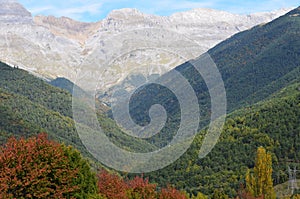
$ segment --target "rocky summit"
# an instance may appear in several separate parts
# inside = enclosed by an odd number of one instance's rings
[[[0,22],[1,24],[5,23],[10,24],[31,23],[32,21],[32,17],[30,12],[29,12],[21,5],[15,0],[0,0]]]

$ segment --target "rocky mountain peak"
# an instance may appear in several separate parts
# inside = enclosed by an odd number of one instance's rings
[[[0,23],[14,24],[27,23],[32,23],[33,20],[32,17],[31,13],[25,9],[22,5],[17,2],[19,1],[13,0],[0,0]]]
[[[222,21],[226,20],[227,21],[231,19],[232,18],[236,18],[237,15],[232,14],[224,11],[220,11],[211,9],[203,8],[199,8],[188,11],[175,13],[169,17],[173,20],[180,20],[183,22],[189,23],[192,21],[190,20],[195,21],[199,23],[202,22],[209,20],[209,22],[216,21]]]
[[[39,15],[41,16],[35,16],[34,19],[34,23],[41,26],[48,28],[51,32],[52,34],[61,36],[66,38],[75,40],[83,44],[88,38],[88,37],[92,36],[99,27],[101,23],[92,23],[80,22],[67,17],[59,17],[59,18],[52,16],[43,16]]]
[[[124,20],[129,19],[133,17],[144,17],[145,14],[144,14],[137,9],[133,8],[121,8],[123,9],[114,10],[110,12],[106,18],[110,19],[114,19],[116,20],[120,19]]]

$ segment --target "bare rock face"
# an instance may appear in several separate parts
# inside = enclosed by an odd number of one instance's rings
[[[32,17],[30,12],[29,12],[21,5],[15,0],[0,0],[0,21],[1,25],[3,23],[11,24],[11,23],[15,24],[24,23],[32,23]]]
[[[66,17],[57,18],[52,16],[37,16],[33,19],[29,12],[15,0],[0,0],[0,60],[10,64],[18,66],[43,77],[48,78],[65,77],[74,81],[80,67],[91,71],[98,71],[101,82],[98,86],[98,90],[105,91],[121,83],[133,74],[141,74],[147,78],[153,74],[160,75],[170,70],[183,62],[197,57],[218,43],[236,33],[250,28],[259,24],[268,22],[284,14],[290,10],[280,10],[268,13],[259,13],[248,15],[239,15],[208,9],[196,9],[186,12],[176,13],[168,17],[157,16],[145,14],[135,9],[128,9],[114,10],[104,19],[96,23],[86,23],[75,21]]]
[[[74,20],[67,17],[63,17],[57,18],[53,16],[35,16],[34,19],[35,24],[48,28],[54,35],[57,35],[78,41],[82,44],[84,44],[86,40],[94,34],[99,27],[101,23],[89,23],[79,22]]]
[[[53,78],[64,74],[68,71],[73,71],[76,65],[78,66],[80,58],[81,48],[80,44],[71,39],[54,34],[45,27],[35,24],[31,15],[23,6],[16,1],[12,0],[0,0],[0,60],[12,65],[17,65],[21,68],[25,69],[39,76],[47,78]],[[71,74],[75,74],[75,72],[71,72]]]
[[[239,15],[226,12],[209,9],[195,9],[190,11],[177,13],[167,17],[144,14],[135,9],[127,9],[113,10],[104,20],[100,21],[101,25],[96,34],[86,41],[86,51],[89,54],[96,54],[98,59],[108,60],[99,63],[106,68],[100,71],[100,78],[102,83],[99,87],[103,90],[107,90],[115,85],[123,84],[130,75],[135,74],[141,74],[146,78],[154,74],[160,75],[172,69],[176,66],[186,61],[197,57],[220,42],[238,32],[249,29],[256,25],[268,22],[286,13],[289,10],[281,10],[269,13],[259,13],[248,15]],[[88,64],[83,66],[88,69]],[[96,56],[90,56],[92,59]]]

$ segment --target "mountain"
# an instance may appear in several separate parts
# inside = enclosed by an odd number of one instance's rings
[[[203,142],[204,136],[207,132],[207,125],[211,116],[211,106],[209,92],[204,80],[197,70],[194,63],[198,62],[200,66],[207,64],[203,56],[174,68],[189,82],[197,97],[201,115],[200,126],[200,132],[196,137],[191,147],[183,156],[170,166],[155,172],[146,175],[155,182],[162,184],[172,183],[178,187],[194,193],[199,191],[211,195],[215,189],[220,189],[231,197],[235,197],[240,183],[244,183],[246,169],[253,167],[256,147],[263,146],[272,152],[273,164],[273,178],[276,185],[288,180],[287,166],[299,166],[300,156],[299,152],[300,94],[300,56],[299,52],[300,44],[300,7],[291,11],[285,15],[266,24],[256,26],[251,29],[237,34],[217,45],[208,52],[218,68],[223,79],[227,97],[228,113],[224,128],[218,142],[211,152],[205,158],[199,158],[198,154]],[[179,128],[181,112],[179,101],[170,90],[154,84],[142,87],[133,94],[130,103],[130,110],[131,116],[136,123],[142,125],[150,123],[149,110],[153,104],[160,104],[164,106],[168,116],[166,126],[158,134],[148,141],[162,147],[169,143]],[[159,78],[156,82],[176,82],[176,79],[172,79],[168,73]],[[208,74],[208,78],[215,78],[210,74]]]
[[[172,15],[168,17],[164,17],[144,14],[135,9],[128,9],[114,10],[104,19],[95,23],[88,23],[78,22],[66,17],[56,18],[52,16],[37,16],[33,18],[25,8],[16,1],[8,0],[1,0],[0,17],[0,60],[11,65],[16,65],[36,75],[49,79],[54,79],[58,77],[64,77],[76,83],[76,75],[79,69],[93,69],[106,70],[106,75],[101,77],[103,84],[98,89],[103,92],[126,79],[130,74],[141,74],[147,78],[151,74],[163,74],[183,62],[198,56],[221,41],[238,32],[252,27],[258,24],[265,23],[287,12],[287,10],[280,10],[268,13],[259,13],[248,15],[237,15],[209,9],[197,9]],[[107,58],[101,60],[102,56]]]
[[[100,27],[101,23],[91,23],[79,22],[74,20],[67,17],[63,17],[57,18],[53,16],[45,16],[39,15],[41,16],[35,16],[33,19],[35,24],[41,26],[42,26],[50,30],[51,33],[58,36],[64,37],[68,39],[74,40],[78,42],[82,45],[85,45],[85,42],[88,38],[93,36]]]
[[[299,34],[299,29],[300,21],[299,17],[300,9],[298,8],[267,24],[261,26],[257,26],[248,31],[240,33],[213,48],[209,52],[221,72],[226,88],[229,105],[229,109],[233,109],[235,106],[251,104],[263,99],[269,95],[279,90],[293,81],[299,81],[299,77],[300,55],[297,49],[300,47]]]
[[[235,15],[230,13],[208,9],[197,9],[185,12],[174,14],[168,17],[163,17],[144,14],[135,9],[129,9],[113,10],[105,19],[101,21],[102,27],[93,38],[87,41],[87,46],[94,46],[96,43],[96,54],[91,56],[98,56],[102,59],[108,58],[108,66],[106,66],[101,77],[104,83],[98,90],[105,91],[111,87],[122,83],[128,76],[141,74],[146,78],[152,74],[163,74],[178,65],[188,60],[195,58],[229,36],[242,30],[245,30],[258,24],[267,22],[283,14],[285,11],[270,13],[247,15]],[[99,64],[105,64],[100,61]],[[100,47],[104,52],[100,51]],[[83,63],[84,67],[88,67]]]
[[[1,6],[0,11],[1,15],[0,26],[0,50],[1,48],[0,60],[12,66],[17,65],[22,68],[44,78],[51,77],[51,72],[55,68],[57,73],[63,70],[73,70],[75,66],[78,66],[80,57],[80,44],[69,39],[52,34],[47,28],[35,24],[31,15],[25,8],[16,1],[8,0],[1,0]]]
[[[299,7],[283,16],[267,24],[257,26],[249,30],[237,34],[214,47],[208,53],[218,68],[224,82],[226,93],[228,108],[228,113],[240,107],[250,105],[264,99],[293,82],[299,81],[300,71],[300,55],[297,49],[300,47],[299,32]],[[139,123],[149,122],[148,111],[152,104],[162,102],[166,105],[166,110],[170,113],[170,117],[175,117],[174,122],[180,113],[180,109],[173,95],[165,91],[158,86],[152,85],[140,89],[132,95],[131,104],[135,104],[131,107],[132,116]],[[199,101],[199,107],[201,111],[202,120],[209,119],[210,99],[207,86],[203,78],[196,69],[193,64],[198,62],[202,65],[203,58],[201,55],[199,58],[183,64],[174,69],[184,76],[194,90]],[[169,78],[167,74],[157,80],[157,82],[161,82],[176,81]]]
[[[1,6],[0,11],[0,23],[3,24],[20,23],[18,24],[29,23],[33,23],[31,13],[29,12],[15,0],[1,0],[0,2]]]

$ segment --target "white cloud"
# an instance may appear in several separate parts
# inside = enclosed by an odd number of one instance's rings
[[[60,1],[62,0],[51,0],[53,1],[47,0],[42,1],[28,0],[21,0],[20,2],[24,1],[24,4],[29,11],[34,15],[40,14],[45,15],[53,15],[58,17],[63,16],[69,17],[74,19],[77,20],[83,20],[85,21],[87,17],[101,15],[102,7],[102,3],[98,1],[94,0],[91,1],[73,0],[72,1],[68,0]]]
[[[39,7],[34,7],[30,8],[30,12],[34,14],[39,13],[37,14],[42,13],[44,13],[42,12],[53,10],[53,6],[43,6]]]
[[[102,4],[98,3],[94,4],[93,4],[82,6],[73,7],[69,8],[65,8],[54,10],[52,11],[56,14],[54,15],[67,16],[75,16],[87,14],[94,15],[100,14],[101,12],[101,10]]]
[[[179,2],[175,0],[169,0],[167,1],[162,1],[156,4],[158,10],[159,9],[164,9],[179,10],[188,9],[199,8],[208,7],[212,7],[216,4],[212,1],[204,1],[200,2],[188,1],[181,1]]]

